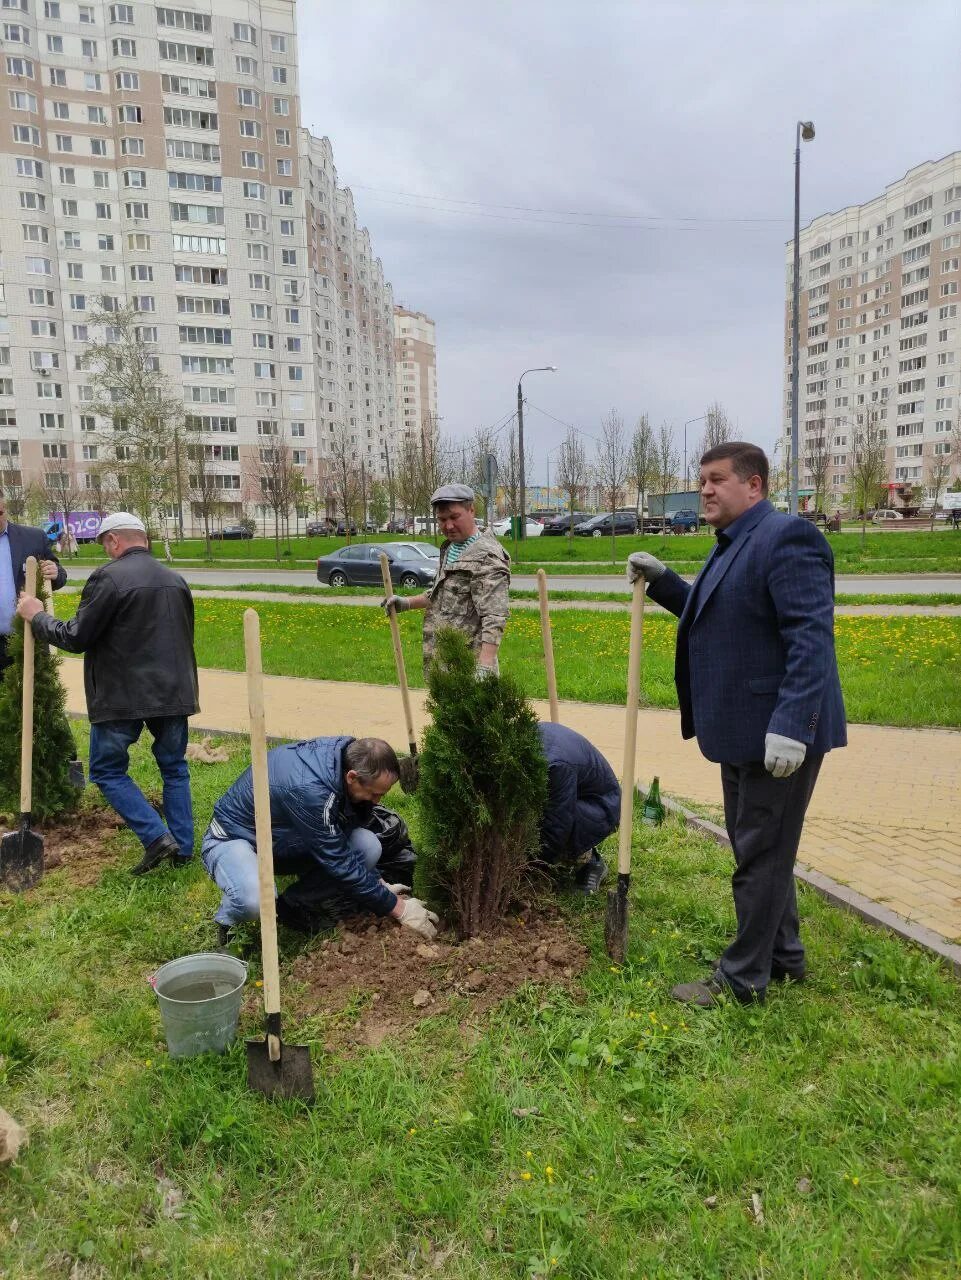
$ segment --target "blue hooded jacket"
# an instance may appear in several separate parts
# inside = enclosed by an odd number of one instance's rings
[[[346,837],[351,830],[367,825],[373,806],[353,803],[346,791],[343,753],[354,737],[320,737],[270,749],[267,755],[273,847],[275,854],[313,856],[341,892],[355,900],[362,908],[379,915],[388,915],[397,903],[397,897],[382,884],[376,872],[368,869],[361,854],[349,847]],[[256,845],[252,774],[249,767],[214,805],[213,816],[229,839],[242,839]]]

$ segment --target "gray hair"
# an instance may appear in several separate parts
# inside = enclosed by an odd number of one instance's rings
[[[384,740],[368,737],[353,740],[345,749],[344,758],[347,769],[355,772],[363,783],[371,784],[385,772],[397,779],[400,775],[400,766],[394,749]]]

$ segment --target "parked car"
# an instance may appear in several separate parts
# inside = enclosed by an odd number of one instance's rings
[[[249,526],[245,525],[227,525],[220,529],[216,529],[212,530],[210,535],[211,539],[220,540],[227,540],[252,539],[254,535]]]
[[[398,549],[398,554],[406,554],[407,551],[433,561],[438,561],[440,557],[440,549],[432,543],[413,541],[415,542],[398,542],[390,545]]]
[[[823,511],[810,511],[804,510],[797,513],[802,518],[823,526],[827,527],[828,523],[828,519],[826,515]]]
[[[341,548],[337,551],[319,558],[317,562],[317,579],[333,587],[382,584],[380,554],[386,553],[390,566],[391,581],[393,585],[408,588],[426,587],[432,584],[437,574],[437,564],[405,544],[357,544]]]
[[[886,521],[895,520],[900,521],[905,517],[899,512],[890,508],[881,508],[874,512],[872,518],[873,522],[878,523],[882,523]]]
[[[337,536],[346,536],[348,531],[347,526],[344,520],[338,520],[335,531]],[[350,535],[354,537],[357,533],[357,525],[351,520],[349,528]]]
[[[674,533],[688,531],[698,532],[700,523],[698,513],[690,509],[681,509],[673,513],[670,518],[670,526]]]
[[[638,522],[636,512],[602,513],[583,522],[575,527],[575,535],[580,536],[589,536],[599,538],[605,536],[629,534],[636,534],[638,530]]]
[[[578,512],[571,514],[571,512],[557,514],[543,523],[543,536],[564,536],[570,531],[572,519],[574,526],[591,518],[590,513]]]
[[[333,533],[336,527],[332,520],[324,520],[307,522],[306,531],[307,536],[327,536]]]
[[[402,520],[395,519],[387,522],[385,532],[392,534],[402,534],[407,532],[407,528],[406,523]]]
[[[507,517],[494,523],[492,527],[495,534],[499,537],[508,537],[511,533],[511,517]],[[544,527],[537,522],[528,518],[526,524],[526,536],[529,538],[541,536],[544,531]]]

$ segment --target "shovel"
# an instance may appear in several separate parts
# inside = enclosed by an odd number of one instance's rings
[[[299,1098],[311,1103],[315,1098],[309,1047],[284,1044],[281,1037],[280,992],[270,806],[259,615],[249,607],[244,613],[244,633],[249,705],[251,762],[254,794],[266,1032],[264,1040],[247,1041],[248,1087],[272,1097]]]
[[[537,575],[543,648],[550,708],[550,718],[552,723],[559,723],[559,711],[552,634],[550,624],[546,572],[539,568]]]
[[[635,784],[635,759],[640,687],[640,667],[642,646],[645,581],[640,578],[634,583],[631,610],[628,679],[618,853],[618,872],[616,889],[608,893],[605,924],[605,941],[608,954],[616,963],[622,963],[626,955],[628,939],[629,894]]]
[[[31,829],[34,700],[34,674],[35,640],[31,625],[25,621],[23,637],[23,680],[22,705],[20,826],[18,831],[5,834],[0,841],[0,883],[15,892],[22,892],[33,887],[41,878],[44,868],[44,849],[42,836]],[[25,568],[25,581],[30,591],[35,590],[38,561],[33,557],[28,557]]]
[[[408,742],[409,756],[400,760],[400,782],[403,792],[410,794],[416,791],[419,778],[419,764],[417,758],[417,746],[401,639],[395,610],[392,606],[388,611],[396,668],[402,699]],[[384,589],[388,598],[395,593],[390,575],[390,562],[385,552],[379,555]]]

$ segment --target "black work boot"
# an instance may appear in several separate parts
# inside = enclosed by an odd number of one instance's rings
[[[575,887],[578,892],[585,895],[592,895],[596,893],[607,876],[608,868],[596,849],[592,849],[589,859],[578,870],[575,876]]]
[[[179,845],[169,832],[166,832],[146,847],[141,861],[130,870],[132,875],[142,875],[156,868],[166,861],[172,861],[178,857],[180,853]]]

